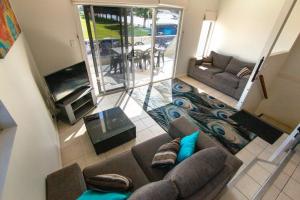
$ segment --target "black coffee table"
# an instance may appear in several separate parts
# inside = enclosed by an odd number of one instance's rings
[[[130,120],[122,110],[120,107],[116,107],[111,109],[107,110],[91,115],[84,117],[84,122],[86,126],[88,134],[90,138],[95,150],[97,154],[99,154],[111,149],[124,143],[136,137],[136,128],[134,124]]]

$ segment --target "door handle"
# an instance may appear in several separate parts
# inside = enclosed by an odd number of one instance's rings
[[[256,76],[257,76],[260,69],[264,61],[264,57],[262,57],[257,68],[253,77],[251,81],[252,81],[253,83],[256,78]]]

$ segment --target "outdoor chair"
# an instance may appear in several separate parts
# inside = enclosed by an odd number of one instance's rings
[[[148,49],[144,51],[142,57],[144,64],[145,70],[147,70],[147,66],[149,65],[151,65],[151,48],[148,48]],[[148,65],[147,64],[148,62]]]
[[[131,63],[131,67],[136,66],[138,66],[140,70],[141,69],[142,71],[142,60],[143,52],[140,50],[132,50],[128,55],[128,61]]]
[[[161,67],[160,65],[162,59],[163,62],[163,67],[165,62],[164,56],[165,50],[166,49],[160,48],[155,48],[154,53],[154,58],[156,58],[156,63],[155,68],[159,69]]]
[[[114,74],[116,74],[118,70],[121,75],[124,72],[123,59],[121,55],[114,53],[112,53],[111,56],[111,61],[110,70],[110,74],[113,70]]]

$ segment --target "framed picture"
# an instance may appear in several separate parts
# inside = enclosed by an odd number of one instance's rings
[[[0,0],[0,59],[5,57],[11,47],[16,40],[21,31],[20,27],[17,21],[9,2],[9,0]]]

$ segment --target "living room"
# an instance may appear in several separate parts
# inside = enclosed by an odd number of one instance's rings
[[[298,99],[299,91],[298,65],[299,61],[299,1],[280,0],[274,1],[203,0],[175,1],[164,0],[92,1],[82,0],[62,1],[6,0],[0,3],[2,9],[12,7],[9,12],[15,25],[10,49],[1,40],[7,39],[0,34],[1,53],[0,68],[0,142],[1,155],[0,199],[11,200],[22,199],[84,199],[84,195],[96,194],[100,197],[85,197],[89,199],[199,199],[298,199],[300,183],[300,150],[295,143],[299,141],[297,129],[300,120]],[[226,82],[219,83],[219,87],[199,79],[191,68],[201,68],[219,67],[214,63],[220,58],[224,64],[223,56],[230,57],[223,69],[216,74],[227,73],[226,67],[233,61],[239,60],[239,65],[231,75],[235,77],[246,66],[252,65],[252,69],[238,95],[226,91]],[[180,163],[171,163],[172,167],[157,167],[160,150],[168,144],[180,146],[177,151],[181,151],[184,138],[195,135],[196,130],[200,131],[191,157]],[[112,174],[132,183],[131,189],[98,189],[92,186],[90,181],[99,174],[102,178]],[[55,89],[75,77],[70,71],[80,67],[78,79],[72,84],[85,84],[80,90],[68,87],[62,92]],[[205,22],[212,24],[203,42],[201,38]],[[111,193],[121,194],[122,198],[106,197]],[[184,174],[186,180],[177,179],[177,174]],[[143,51],[139,59],[134,50]],[[214,169],[208,172],[206,167]],[[87,26],[85,33],[83,26]]]

